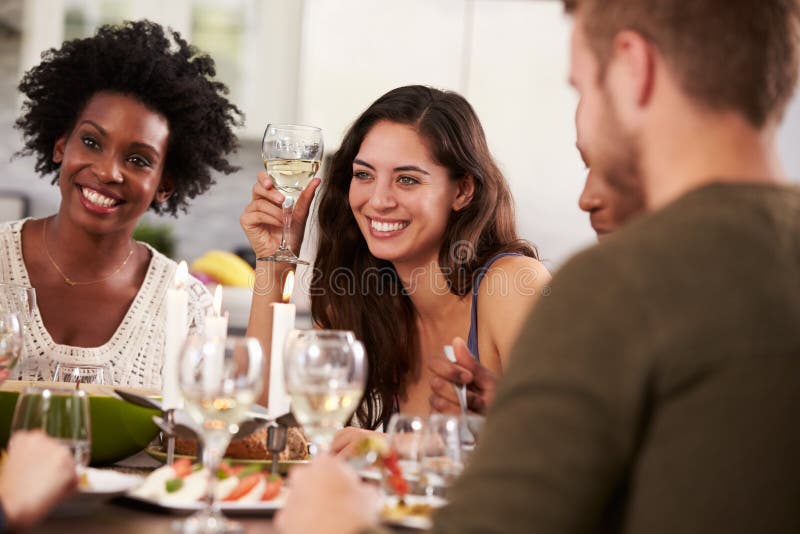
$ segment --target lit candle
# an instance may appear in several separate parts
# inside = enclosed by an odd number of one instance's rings
[[[217,284],[215,291],[213,302],[213,314],[209,314],[205,319],[205,336],[209,338],[214,337],[222,338],[223,342],[227,335],[228,321],[228,314],[221,315],[222,291],[222,286]]]
[[[289,303],[294,285],[294,272],[289,271],[284,285],[282,303],[273,303],[273,317],[270,362],[268,408],[270,413],[276,416],[286,413],[290,408],[290,398],[286,392],[283,368],[283,355],[284,343],[287,335],[295,326],[296,308],[294,304]]]
[[[181,261],[176,270],[173,288],[167,289],[166,304],[165,344],[162,371],[162,404],[164,410],[181,408],[182,400],[179,388],[178,371],[178,362],[183,344],[188,332],[188,294],[184,288],[188,280],[188,269],[185,261]]]
[[[204,364],[203,382],[205,391],[215,391],[219,388],[223,370],[225,340],[227,336],[228,318],[228,314],[221,315],[222,291],[222,285],[217,285],[215,291],[213,302],[213,314],[208,315],[205,319],[205,337],[210,340],[214,339],[218,343],[219,350],[215,355],[206,354],[203,360]]]

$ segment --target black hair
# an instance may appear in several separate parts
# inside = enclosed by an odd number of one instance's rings
[[[239,146],[233,127],[242,124],[242,112],[226,98],[228,90],[224,84],[214,80],[215,68],[213,59],[185,41],[178,33],[146,20],[102,26],[93,37],[65,41],[59,49],[51,49],[43,53],[41,63],[28,71],[19,83],[19,90],[27,97],[15,126],[22,130],[25,146],[16,155],[35,155],[35,169],[42,176],[59,171],[60,165],[52,160],[53,148],[57,139],[71,130],[90,98],[103,90],[133,97],[168,120],[170,134],[163,175],[171,180],[174,191],[165,203],[150,205],[155,212],[176,215],[179,208],[186,212],[188,200],[207,191],[215,182],[210,169],[229,174],[237,170],[225,157]]]

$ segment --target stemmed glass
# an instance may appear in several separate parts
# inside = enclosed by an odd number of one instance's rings
[[[22,326],[16,313],[7,312],[0,308],[0,385],[6,380],[17,365],[21,357],[23,344]]]
[[[386,444],[391,456],[396,459],[398,468],[402,477],[406,482],[410,494],[420,494],[424,488],[420,488],[421,460],[427,428],[427,421],[420,416],[400,413],[395,413],[392,417],[387,428]],[[394,482],[389,478],[389,473],[385,471],[383,479],[383,488],[386,495],[402,497],[402,495],[397,495],[396,481]]]
[[[290,249],[286,242],[286,236],[289,230],[295,201],[317,172],[321,162],[323,151],[323,142],[321,129],[316,127],[284,124],[268,124],[262,140],[262,159],[275,187],[285,195],[283,206],[283,225],[281,242],[278,248],[271,256],[259,258],[261,260],[308,265],[307,261],[299,259]]]
[[[0,313],[11,313],[16,314],[18,320],[21,324],[21,334],[24,341],[24,330],[30,329],[35,311],[37,307],[36,300],[36,292],[34,288],[27,286],[4,282],[0,282]],[[18,356],[20,360],[24,359],[24,342],[20,347],[20,352]],[[0,364],[0,376],[2,376],[2,364]],[[14,362],[20,364],[23,362]]]
[[[461,438],[461,429],[462,421],[461,417],[442,414],[432,414],[429,418],[422,442],[420,458],[420,468],[427,496],[442,495],[461,473],[464,468]]]
[[[284,367],[286,390],[292,401],[291,410],[310,438],[312,456],[328,451],[335,433],[344,426],[358,406],[363,394],[366,381],[367,364],[364,348],[351,332],[323,330],[301,330],[289,334],[285,348]]]
[[[240,422],[246,417],[246,413],[261,392],[263,385],[264,360],[260,342],[256,338],[229,336],[225,339],[217,337],[190,336],[185,343],[180,362],[179,382],[187,412],[198,425],[198,433],[202,443],[202,461],[208,475],[206,508],[183,521],[173,523],[173,530],[188,533],[219,533],[242,532],[242,525],[227,520],[221,513],[215,497],[216,476],[222,457],[233,435],[238,431]]]
[[[111,374],[109,366],[101,364],[93,365],[76,364],[59,362],[56,366],[54,374],[54,381],[58,382],[90,384],[105,384],[110,382]]]

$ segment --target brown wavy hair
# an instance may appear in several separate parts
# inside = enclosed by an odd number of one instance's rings
[[[318,208],[319,230],[314,277],[311,283],[311,310],[314,321],[322,327],[352,330],[365,345],[369,367],[365,398],[355,415],[363,427],[375,428],[389,420],[397,397],[404,394],[408,381],[418,370],[420,362],[416,352],[415,310],[392,264],[372,256],[349,206],[349,191],[353,173],[352,166],[364,138],[376,123],[385,121],[412,126],[423,139],[437,163],[448,169],[450,179],[455,181],[471,175],[474,181],[474,194],[469,204],[459,211],[451,211],[437,258],[451,292],[462,297],[470,293],[473,278],[490,257],[501,252],[513,252],[537,258],[535,247],[517,236],[513,202],[507,182],[491,156],[482,127],[471,105],[459,94],[418,85],[395,88],[379,98],[351,126],[326,171]]]

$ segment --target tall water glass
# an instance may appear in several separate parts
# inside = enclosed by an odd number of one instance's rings
[[[293,413],[310,438],[312,455],[328,451],[335,433],[343,427],[353,414],[361,401],[366,381],[367,363],[363,345],[349,332],[321,330],[305,330],[291,333],[285,347],[284,368],[287,392],[291,398]]]
[[[189,336],[184,346],[179,367],[179,382],[187,412],[197,424],[202,445],[202,462],[208,474],[206,508],[185,520],[173,523],[173,530],[188,533],[221,533],[242,532],[242,525],[228,520],[222,515],[215,497],[216,474],[224,452],[232,437],[239,429],[239,423],[246,417],[246,413],[261,392],[263,386],[264,360],[260,342],[256,338],[230,336],[226,339],[218,337]]]
[[[12,422],[12,432],[19,430],[41,430],[67,447],[72,453],[76,467],[80,471],[88,465],[91,453],[91,431],[89,405],[89,398],[85,391],[71,388],[51,388],[27,387],[21,392],[16,404]]]

